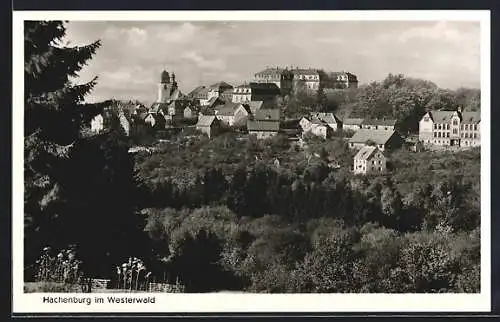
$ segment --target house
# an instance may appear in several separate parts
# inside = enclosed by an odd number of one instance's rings
[[[232,102],[237,103],[247,103],[251,101],[274,101],[280,94],[280,88],[276,84],[272,83],[260,83],[250,82],[252,83],[240,85],[233,89]]]
[[[228,89],[219,94],[219,98],[225,101],[230,102],[233,100],[233,89]]]
[[[375,173],[381,173],[386,171],[386,159],[382,151],[380,151],[377,147],[373,146],[365,146],[358,151],[354,158],[354,164],[353,168],[354,174],[363,174],[363,175]]]
[[[241,103],[234,103],[230,102],[216,107],[215,108],[215,115],[217,119],[226,124],[230,126],[237,125],[244,125],[250,113]]]
[[[428,111],[421,119],[419,123],[419,141],[426,145],[430,145],[440,147],[469,147],[480,146],[480,112],[443,111]]]
[[[192,118],[196,115],[193,110],[190,106],[188,106],[184,108],[183,114],[184,118]]]
[[[333,129],[326,122],[322,120],[317,118],[313,118],[311,124],[312,122],[311,130],[310,128],[310,133],[316,136],[326,139],[332,135]]]
[[[332,135],[333,129],[329,125],[329,124],[322,120],[314,116],[312,117],[303,117],[299,122],[300,127],[301,125],[302,131],[303,136],[308,133],[326,139]]]
[[[267,121],[280,121],[280,110],[278,109],[266,109],[262,108],[257,110],[254,112],[253,117],[254,120]]]
[[[209,88],[205,86],[198,86],[192,91],[187,95],[187,98],[192,100],[196,102],[198,105],[203,106],[207,105],[208,102],[211,97],[209,97],[210,88]]]
[[[279,121],[269,120],[271,121],[255,120],[247,120],[247,128],[250,135],[255,135],[259,139],[264,139],[272,137],[278,134],[279,130]]]
[[[205,134],[210,138],[214,137],[216,135],[220,132],[220,122],[215,116],[211,115],[203,115],[199,116],[198,121],[196,125],[196,129],[201,132]]]
[[[226,92],[224,91],[232,90],[233,88],[233,86],[225,82],[221,81],[221,82],[216,83],[209,86],[208,98],[210,101],[210,99],[215,97],[216,98],[220,97],[222,93]]]
[[[358,81],[357,76],[349,72],[342,71],[340,72],[331,72],[327,73],[325,80],[322,80],[325,88],[338,89],[349,89],[358,87]]]
[[[263,70],[255,74],[255,83],[272,83],[279,87],[283,94],[290,92],[292,88],[293,84],[293,80],[294,74],[287,68],[282,68],[278,66],[276,67],[267,67]]]
[[[156,129],[165,129],[167,122],[167,118],[165,115],[158,113],[148,113],[144,120],[145,123]]]
[[[226,101],[222,99],[219,97],[212,97],[212,98],[208,100],[205,106],[205,107],[212,108],[212,109],[216,106],[220,105],[224,105]]]
[[[330,126],[334,132],[335,131],[342,129],[342,122],[335,114],[331,113],[313,113],[312,116],[324,122]]]
[[[396,120],[392,119],[364,119],[361,125],[361,128],[365,129],[382,130],[394,131],[395,130]]]
[[[312,120],[310,116],[303,116],[299,122],[299,124],[302,130],[302,133],[306,133],[306,132],[310,131],[313,125]]]
[[[104,118],[102,114],[98,114],[91,119],[91,124],[90,122],[92,132],[99,133],[104,130]]]
[[[253,114],[259,109],[263,107],[264,101],[251,101],[247,103],[246,104],[250,110],[251,113]]]
[[[356,131],[362,128],[362,124],[364,120],[365,119],[359,118],[347,118],[342,121],[343,126],[343,130],[347,130]]]
[[[119,120],[120,124],[124,131],[126,136],[129,136],[130,134],[130,130],[131,124],[130,120],[126,117],[122,110],[120,110],[119,115]]]
[[[359,129],[349,140],[349,147],[357,149],[367,146],[372,145],[376,146],[379,150],[383,151],[396,149],[402,146],[403,142],[402,138],[396,131],[376,130],[363,129]]]
[[[159,102],[153,103],[150,108],[149,113],[160,114],[164,116],[167,120],[172,121],[176,121],[184,118],[184,110],[186,106],[190,104],[190,100],[173,100],[175,101],[163,102]]]

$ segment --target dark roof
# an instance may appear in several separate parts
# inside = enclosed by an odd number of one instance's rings
[[[264,83],[250,82],[250,83],[237,86],[239,88],[250,88],[253,90],[251,91],[258,90],[273,90],[278,92],[279,94],[280,90],[279,87],[274,83]]]
[[[396,120],[392,119],[364,119],[363,123],[361,124],[366,125],[385,126],[395,126],[396,122]]]
[[[472,124],[479,123],[481,119],[481,115],[479,111],[475,112],[462,112],[462,122],[467,124],[472,123]]]
[[[254,119],[257,120],[266,120],[279,121],[280,119],[280,110],[278,109],[264,109],[262,108],[255,111]]]
[[[349,143],[364,143],[369,140],[373,141],[377,144],[386,144],[389,139],[395,134],[395,131],[380,130],[360,129],[349,139]]]
[[[252,120],[248,120],[247,123],[247,127],[248,131],[269,131],[278,132],[279,130],[279,121],[266,121]]]
[[[314,69],[304,69],[296,68],[291,70],[293,74],[306,75],[318,75],[318,70]]]
[[[276,76],[280,77],[283,72],[285,71],[284,69],[279,67],[274,67],[276,68],[266,68],[266,69],[256,73],[255,75],[261,75]]]
[[[481,118],[480,112],[463,112],[461,113],[457,111],[429,111],[429,113],[435,123],[442,123],[449,122],[454,114],[454,113],[458,113],[458,114],[461,118],[461,122],[466,123],[472,123],[472,124],[480,122]]]
[[[157,113],[161,111],[168,111],[169,103],[155,102],[157,103],[153,103],[150,108],[150,112],[155,113]]]
[[[367,160],[378,150],[378,148],[374,146],[363,146],[365,147],[361,148],[355,156],[354,158],[356,159]]]
[[[431,116],[434,122],[439,123],[445,123],[450,121],[453,115],[456,111],[429,111],[429,113]]]
[[[216,117],[212,115],[201,115],[198,117],[198,121],[196,125],[196,126],[200,126],[205,127],[211,126],[216,119]]]

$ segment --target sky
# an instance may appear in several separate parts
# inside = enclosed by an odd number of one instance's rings
[[[360,84],[383,80],[390,73],[398,73],[435,82],[440,87],[454,89],[461,87],[480,87],[480,22],[454,21],[248,21],[167,21],[72,21],[67,23],[67,39],[70,45],[84,45],[99,39],[103,42],[95,56],[80,73],[79,82],[85,82],[98,75],[98,84],[86,101],[98,101],[112,98],[139,100],[145,103],[155,102],[160,74],[164,69],[175,73],[181,92],[188,93],[198,85],[209,85],[221,81],[225,81],[235,86],[252,80],[255,73],[269,66],[297,66],[305,68],[321,68],[327,71],[346,71],[356,74]]]

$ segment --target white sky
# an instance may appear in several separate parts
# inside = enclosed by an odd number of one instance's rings
[[[389,73],[399,73],[432,81],[443,88],[480,87],[480,22],[422,21],[298,21],[294,22],[250,21],[213,22],[201,21],[192,22],[118,21],[76,21],[68,23],[68,41],[76,45],[86,44],[101,38],[103,44],[89,64],[80,74],[83,82],[97,75],[99,79],[98,84],[88,100],[119,99],[137,99],[148,103],[156,99],[156,87],[163,69],[175,72],[182,92],[188,92],[200,84],[208,85],[223,80],[233,85],[251,80],[254,74],[268,66],[295,66],[321,68],[333,71],[349,71],[357,75],[361,84],[383,79]]]

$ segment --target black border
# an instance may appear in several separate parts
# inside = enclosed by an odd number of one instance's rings
[[[361,0],[354,3],[347,1],[328,3],[323,0],[313,0],[298,2],[278,0],[272,2],[241,2],[217,0],[178,0],[174,1],[148,0],[135,1],[131,0],[57,0],[14,0],[11,4],[13,10],[143,10],[369,10],[416,10],[438,9],[445,10],[455,9],[470,10],[491,10],[491,120],[500,119],[500,104],[495,84],[499,84],[498,65],[495,58],[500,49],[497,30],[499,30],[497,5],[495,1],[471,1],[467,3],[455,1],[412,1],[398,2]],[[132,318],[155,317],[167,317],[198,318],[221,317],[274,318],[278,317],[295,318],[330,317],[369,317],[382,320],[388,317],[408,317],[442,318],[453,317],[461,320],[468,317],[498,317],[500,312],[500,241],[495,228],[500,226],[500,218],[495,215],[498,204],[497,192],[500,180],[500,168],[495,164],[496,155],[493,142],[500,136],[500,129],[491,125],[491,250],[492,254],[491,269],[492,276],[491,283],[492,309],[491,313],[417,313],[409,312],[404,314],[392,313],[367,313],[363,315],[359,313],[251,313],[153,313],[149,314],[139,313],[107,313],[92,314],[86,313],[64,314],[41,313],[31,314],[11,313],[11,317],[38,317],[42,318],[65,317],[87,318],[92,317],[128,317]],[[12,110],[8,108],[2,120],[5,124],[0,128],[2,143],[12,144],[11,130]],[[10,182],[6,191],[10,191],[9,196],[2,194],[1,204],[11,213],[12,179],[10,171],[5,171],[4,178],[8,178]],[[8,12],[2,21],[8,23],[5,29],[11,35],[3,48],[7,48],[12,56],[12,17]],[[12,250],[11,228],[11,217],[6,216],[8,221],[0,227],[6,231],[2,235],[8,237],[9,256]],[[1,161],[11,165],[11,150],[4,149],[7,153],[1,153]],[[9,303],[12,304],[12,279],[6,274],[1,275],[7,280],[1,285],[11,285]],[[7,101],[5,106],[12,107],[12,91],[8,89],[3,96]],[[4,70],[4,75],[12,80],[12,59]],[[11,261],[2,261],[8,268],[2,272],[12,271]]]

